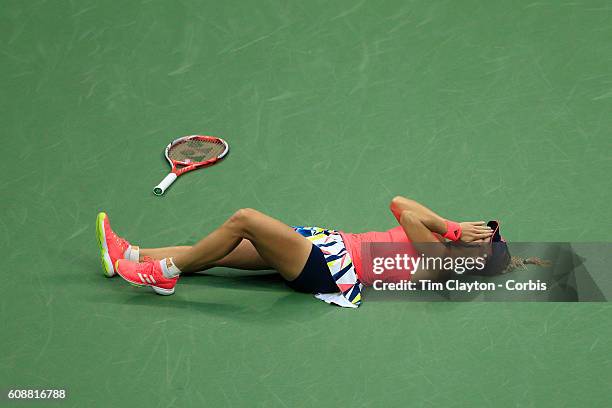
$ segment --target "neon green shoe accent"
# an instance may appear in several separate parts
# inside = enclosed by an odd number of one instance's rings
[[[101,212],[97,215],[96,222],[96,235],[100,252],[100,257],[103,268],[103,272],[106,277],[113,277],[115,274],[110,256],[108,254],[108,250],[106,246],[104,232],[104,221],[107,216],[105,212]]]

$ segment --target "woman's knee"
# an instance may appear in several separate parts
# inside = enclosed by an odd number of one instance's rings
[[[243,208],[238,210],[229,218],[228,223],[232,227],[245,231],[247,230],[249,226],[261,213],[256,210],[249,208]]]

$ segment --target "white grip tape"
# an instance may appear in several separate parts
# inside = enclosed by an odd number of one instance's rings
[[[169,173],[153,190],[154,194],[159,195],[163,195],[166,189],[176,180],[178,176],[174,173]]]

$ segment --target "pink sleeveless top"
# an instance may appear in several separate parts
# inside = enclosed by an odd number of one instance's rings
[[[366,273],[362,267],[362,244],[371,242],[396,243],[411,243],[411,240],[407,237],[401,225],[383,232],[347,233],[340,231],[340,233],[353,262],[357,276],[362,283],[367,286],[371,285],[375,277],[372,273]],[[413,248],[412,252],[416,252]],[[406,277],[404,273],[404,278]]]

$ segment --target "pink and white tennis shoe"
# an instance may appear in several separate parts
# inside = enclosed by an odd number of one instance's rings
[[[97,217],[96,222],[96,232],[101,258],[103,269],[105,276],[110,277],[115,275],[114,265],[117,260],[127,258],[131,247],[130,243],[126,240],[116,235],[114,231],[111,228],[108,216],[105,212],[100,212]]]
[[[164,295],[171,295],[174,293],[176,284],[180,276],[172,278],[167,278],[164,276],[161,268],[160,261],[135,262],[123,259],[118,259],[115,264],[115,271],[124,279],[129,283],[136,286],[150,286],[157,294]]]

